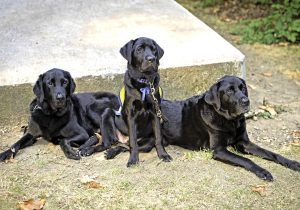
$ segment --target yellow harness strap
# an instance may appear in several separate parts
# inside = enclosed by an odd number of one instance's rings
[[[118,111],[115,113],[118,115],[122,114],[121,113],[122,107],[124,103],[125,99],[125,94],[126,96],[125,91],[125,86],[123,86],[120,91],[119,94],[118,98],[120,107]],[[159,85],[158,89],[160,97],[163,98],[163,91],[161,87]]]

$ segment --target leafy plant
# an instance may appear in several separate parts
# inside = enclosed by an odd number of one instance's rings
[[[252,43],[257,42],[267,44],[282,42],[287,42],[296,43],[300,41],[300,0],[287,0],[275,1],[278,3],[273,3],[269,0],[257,0],[256,3],[266,4],[270,4],[272,11],[269,16],[252,20],[247,20],[241,21],[238,27],[234,29],[233,33],[237,34],[242,35],[242,41],[248,43]]]

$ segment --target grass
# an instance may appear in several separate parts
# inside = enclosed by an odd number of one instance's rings
[[[161,163],[156,156],[156,150],[148,154],[141,154],[141,162],[139,166],[129,169],[125,166],[129,154],[121,154],[116,160],[108,161],[96,159],[100,154],[84,159],[80,162],[68,160],[62,154],[54,158],[43,145],[36,145],[44,155],[44,160],[50,161],[41,168],[41,162],[29,159],[34,153],[34,149],[28,149],[24,155],[18,157],[18,163],[0,164],[1,186],[0,197],[6,199],[0,199],[0,209],[13,209],[18,201],[31,198],[46,198],[46,209],[54,210],[59,209],[77,210],[90,209],[171,209],[215,209],[219,208],[226,209],[238,208],[249,209],[258,208],[275,209],[279,208],[290,209],[296,209],[300,204],[299,190],[300,186],[300,174],[275,164],[255,157],[251,159],[272,172],[276,181],[272,183],[267,183],[258,179],[255,175],[241,168],[231,166],[210,159],[211,152],[204,151],[193,152],[172,146],[168,148],[169,153],[175,158],[173,162],[167,163]],[[104,188],[96,189],[89,188],[77,179],[86,175],[93,177]],[[251,191],[251,186],[259,184],[267,184],[267,196],[263,197]],[[299,152],[287,155],[299,158]],[[287,188],[287,183],[294,182],[292,188]],[[281,203],[280,197],[286,201]],[[30,169],[23,173],[26,168]]]

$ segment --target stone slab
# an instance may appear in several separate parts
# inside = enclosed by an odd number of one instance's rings
[[[90,75],[99,76],[111,75],[124,73],[126,69],[126,62],[119,53],[119,49],[129,40],[142,36],[154,38],[165,51],[165,55],[161,60],[161,69],[168,69],[191,66],[198,66],[210,64],[234,63],[236,67],[236,75],[245,76],[244,55],[200,20],[194,16],[173,0],[67,0],[0,0],[0,86],[35,82],[38,75],[49,69],[56,67],[70,71],[74,78]]]

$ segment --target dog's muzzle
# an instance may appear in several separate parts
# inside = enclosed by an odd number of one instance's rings
[[[59,92],[60,93],[57,93],[55,98],[54,101],[53,106],[54,104],[55,108],[61,108],[65,106],[66,102],[66,98],[63,94]]]

